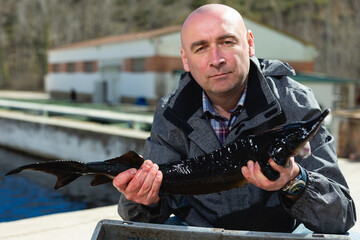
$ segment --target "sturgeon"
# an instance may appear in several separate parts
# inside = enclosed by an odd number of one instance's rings
[[[235,141],[207,154],[195,157],[177,161],[159,164],[159,169],[163,174],[163,179],[160,190],[161,194],[180,194],[189,195],[206,194],[224,191],[242,186],[248,182],[242,174],[241,168],[246,165],[248,160],[252,160],[258,162],[264,175],[270,180],[276,180],[280,174],[271,168],[268,161],[271,157],[278,164],[285,167],[289,162],[289,158],[298,154],[305,145],[317,132],[330,110],[326,109],[319,116],[307,121],[301,121],[279,126],[267,131],[254,135],[250,135],[243,138],[239,138]],[[134,151],[130,151],[121,156],[104,161],[86,163],[68,160],[60,160],[24,165],[9,172],[5,175],[15,174],[25,170],[31,170],[43,172],[55,175],[58,179],[54,188],[58,189],[70,183],[79,177],[85,175],[95,175],[90,186],[96,186],[101,184],[110,182],[120,173],[131,168],[139,169],[145,160]]]

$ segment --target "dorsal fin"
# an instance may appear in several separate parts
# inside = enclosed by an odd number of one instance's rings
[[[118,157],[113,158],[105,161],[105,162],[116,163],[121,163],[126,165],[132,168],[133,167],[138,169],[143,164],[144,160],[144,159],[135,152],[133,151],[128,151],[128,152]]]

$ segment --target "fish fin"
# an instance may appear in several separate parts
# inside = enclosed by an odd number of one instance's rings
[[[87,172],[86,169],[86,164],[81,162],[73,161],[68,161],[54,160],[56,161],[45,162],[25,165],[15,169],[7,173],[6,175],[10,175],[14,174],[19,173],[25,170],[30,170],[42,172],[47,173],[54,175],[58,178],[57,182],[53,188],[58,189],[68,184]]]
[[[95,174],[94,178],[93,179],[90,184],[91,186],[95,186],[110,182],[112,181],[112,179],[105,175],[101,174]]]
[[[22,171],[22,169],[21,168],[17,168],[15,169],[10,171],[5,174],[5,176],[16,174]]]
[[[63,174],[57,173],[59,174],[53,174],[55,175],[59,178],[58,179],[54,187],[56,190],[62,187],[67,185],[82,175],[78,174]]]
[[[128,151],[128,152],[118,157],[113,158],[105,161],[105,162],[116,163],[121,163],[126,165],[130,167],[141,168],[139,167],[143,164],[144,160],[142,157],[135,152],[133,151]]]

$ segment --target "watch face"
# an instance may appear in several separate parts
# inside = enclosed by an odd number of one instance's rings
[[[305,188],[306,184],[303,180],[300,180],[295,183],[291,187],[288,191],[289,194],[292,195],[296,195],[298,194]]]

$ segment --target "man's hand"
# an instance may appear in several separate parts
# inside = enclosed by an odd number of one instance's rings
[[[300,168],[295,162],[294,158],[292,156],[289,160],[289,165],[285,167],[277,164],[273,159],[269,159],[269,163],[272,168],[280,173],[280,177],[276,180],[272,181],[265,177],[261,171],[260,166],[258,162],[254,162],[250,160],[247,162],[247,166],[242,166],[242,174],[249,182],[258,187],[268,191],[275,191],[280,189],[284,187],[288,182],[296,177],[300,172]]]
[[[151,160],[146,160],[143,164],[138,170],[134,169],[130,169],[119,174],[114,178],[113,183],[114,187],[120,192],[125,195],[128,200],[133,201],[140,204],[147,205],[156,204],[159,200],[159,191],[162,181],[163,176],[157,164],[153,164]]]

